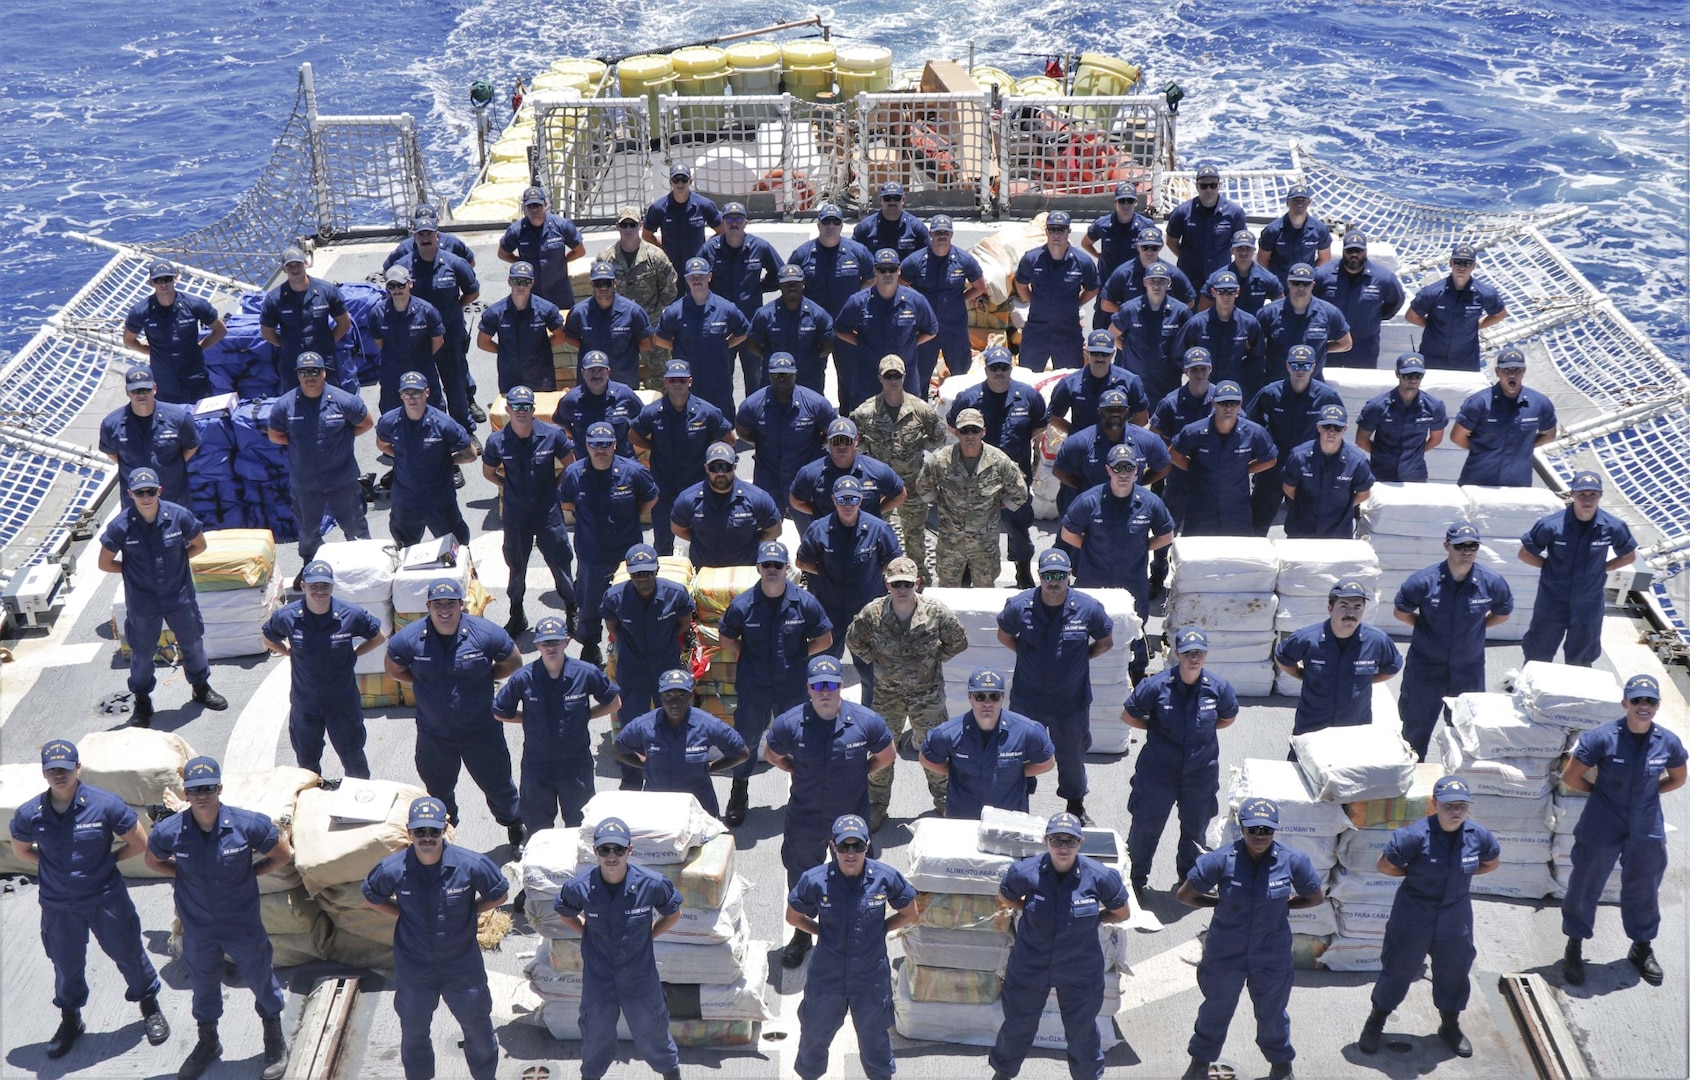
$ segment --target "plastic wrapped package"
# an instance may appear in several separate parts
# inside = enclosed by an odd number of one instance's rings
[[[681,943],[714,944],[730,940],[744,917],[744,898],[750,884],[744,877],[734,875],[722,904],[714,908],[696,908],[683,905],[680,911],[680,918],[663,937]]]
[[[1251,633],[1259,636],[1271,644],[1278,611],[1278,599],[1272,592],[1189,592],[1171,587],[1165,607],[1164,625],[1177,627],[1198,626],[1208,630],[1223,630],[1233,633]]]
[[[1336,912],[1330,900],[1309,908],[1294,909],[1287,912],[1288,923],[1294,935],[1322,938],[1337,932]]]
[[[1359,869],[1341,866],[1334,874],[1328,892],[1330,898],[1339,904],[1368,905],[1389,908],[1403,879],[1382,874],[1373,868]]]
[[[260,589],[269,582],[276,564],[276,545],[274,536],[266,529],[205,530],[206,549],[190,559],[196,592],[203,594],[227,590]]]
[[[358,675],[377,675],[385,673],[385,664],[386,650],[384,646],[354,658],[354,672]],[[390,640],[394,632],[392,606],[386,601],[361,603],[357,605],[364,608],[377,619],[382,633]]]
[[[1403,739],[1397,725],[1375,724],[1328,728],[1291,737],[1291,745],[1299,766],[1309,781],[1309,786],[1323,801],[1341,802],[1397,797],[1406,793],[1413,784],[1416,755]]]
[[[1280,570],[1279,557],[1272,540],[1254,537],[1196,537],[1180,536],[1170,546],[1170,591],[1197,593],[1261,594],[1275,592]]]
[[[664,982],[721,984],[734,982],[741,978],[751,941],[749,926],[742,919],[732,937],[722,942],[706,944],[671,941],[665,935],[652,942],[660,977]],[[547,938],[551,965],[557,972],[578,973],[582,970],[581,946],[579,938]]]
[[[307,889],[317,896],[333,885],[362,881],[384,857],[410,845],[406,826],[410,803],[428,794],[421,787],[384,780],[348,780],[343,781],[341,792],[332,793],[318,787],[300,791],[293,826],[294,861]],[[357,785],[360,801],[373,809],[386,806],[384,819],[373,822],[348,822],[330,816],[337,797],[345,793],[349,785]]]
[[[1273,691],[1276,670],[1271,660],[1265,659],[1260,661],[1245,663],[1225,663],[1205,662],[1205,670],[1216,676],[1226,679],[1233,687],[1236,694],[1242,697],[1266,697]],[[1267,646],[1271,650],[1271,636]]]
[[[1017,859],[1044,853],[1046,846],[1044,839],[1046,820],[1034,814],[1006,810],[995,807],[986,807],[982,810],[978,830],[978,846],[981,851],[1004,855]]]
[[[1430,539],[1441,555],[1441,538],[1449,525],[1468,521],[1472,505],[1462,488],[1442,483],[1402,483],[1378,482],[1371,488],[1368,499],[1360,506],[1359,520],[1361,530],[1375,539],[1380,534],[1395,534],[1402,537]]]
[[[1337,838],[1336,853],[1338,864],[1347,870],[1368,873],[1376,872],[1377,860],[1383,853],[1396,828],[1369,828],[1351,829]]]
[[[472,559],[467,544],[456,547],[455,565],[396,569],[391,580],[391,602],[396,613],[420,615],[428,611],[427,592],[434,582],[445,579],[457,582],[467,598],[473,573]],[[400,551],[398,556],[402,565],[406,552]],[[431,549],[436,545],[431,542],[420,546]]]
[[[1552,835],[1545,824],[1539,832],[1509,831],[1493,828],[1491,830],[1500,847],[1501,868],[1523,865],[1545,865],[1551,860],[1551,845]]]
[[[1222,629],[1207,629],[1206,634],[1210,643],[1204,666],[1218,664],[1257,664],[1271,659],[1275,638],[1271,633],[1263,631],[1237,631]]]
[[[978,823],[969,819],[923,818],[912,823],[913,836],[907,848],[909,867],[905,877],[918,891],[932,893],[960,893],[996,896],[1003,874],[1014,861],[1007,856],[979,851],[978,845]]]
[[[712,840],[723,831],[723,825],[705,812],[694,796],[684,793],[610,790],[596,793],[584,808],[580,837],[589,840],[598,823],[610,817],[620,818],[629,828],[632,841],[630,860],[647,865],[687,862],[691,849]]]
[[[977,971],[1002,972],[1014,943],[1014,934],[1007,930],[947,929],[917,924],[907,929],[900,938],[906,958],[917,965],[946,966]]]
[[[1391,903],[1377,904],[1346,900],[1334,900],[1333,904],[1336,933],[1343,936],[1383,939],[1391,911]]]
[[[671,1018],[669,1027],[671,1037],[678,1047],[721,1046],[751,1046],[755,1041],[759,1022],[751,1020],[692,1020]],[[547,1001],[542,1011],[542,1019],[550,1035],[557,1040],[579,1041],[582,1037],[579,1025],[579,1001]],[[619,1041],[632,1041],[632,1035],[627,1027],[625,1018],[618,1015],[616,1036]]]
[[[1433,786],[1446,773],[1440,762],[1430,761],[1415,765],[1410,786],[1406,793],[1395,798],[1351,801],[1345,804],[1345,812],[1357,830],[1393,830],[1428,816],[1433,810]]]
[[[1587,729],[1624,716],[1623,691],[1616,677],[1609,671],[1531,660],[1521,668],[1515,682],[1515,696],[1518,703],[1541,723],[1577,730]]]
[[[1344,972],[1368,972],[1381,970],[1382,937],[1349,937],[1339,933],[1329,940],[1319,959],[1319,965],[1331,971]]]
[[[915,901],[918,914],[918,925],[933,929],[1009,932],[1013,929],[1014,912],[995,890],[991,895],[979,894],[918,892]]]
[[[335,573],[335,594],[338,598],[367,608],[376,603],[385,604],[391,611],[392,581],[398,565],[393,541],[381,539],[326,541],[319,547],[316,558],[329,562]]]
[[[1518,538],[1540,519],[1548,514],[1564,510],[1567,504],[1555,493],[1544,488],[1526,487],[1486,487],[1469,485],[1459,488],[1470,504],[1468,520],[1477,527],[1483,537],[1489,539]]]
[[[734,566],[699,568],[694,575],[692,587],[699,623],[716,626],[726,609],[735,597],[758,583],[756,567]]]
[[[986,1047],[994,1045],[1002,1019],[1001,1003],[963,1004],[915,1001],[912,995],[907,973],[901,969],[894,982],[893,1001],[895,1029],[905,1038]],[[1106,979],[1104,1004],[1097,1021],[1101,1046],[1106,1051],[1122,1042],[1112,1018],[1120,1003],[1119,984]],[[1036,1049],[1065,1050],[1066,1042],[1061,1015],[1047,1003],[1047,1011],[1042,1013],[1033,1044]]]
[[[1273,548],[1280,565],[1275,591],[1281,596],[1314,596],[1324,603],[1331,588],[1342,580],[1360,580],[1370,591],[1376,588],[1380,572],[1378,559],[1367,540],[1298,538],[1272,540]]]
[[[1535,798],[1481,794],[1473,795],[1470,801],[1470,818],[1497,832],[1524,834],[1551,833],[1554,819],[1554,805],[1551,792]]]
[[[1428,752],[1428,760],[1440,760],[1447,772],[1460,777],[1474,795],[1483,794],[1538,799],[1550,792],[1556,778],[1556,758],[1512,758],[1482,759],[1471,756],[1462,747],[1452,728],[1441,724],[1435,731]]]
[[[1554,757],[1560,754],[1565,742],[1566,728],[1542,723],[1521,709],[1512,695],[1488,693],[1467,693],[1459,696],[1451,713],[1451,725],[1463,751],[1479,758]]]
[[[907,958],[902,969],[909,985],[912,1000],[920,1002],[937,1002],[959,1004],[980,1004],[996,1001],[1001,993],[1002,979],[991,971],[941,967],[924,967]]]
[[[1474,876],[1469,889],[1473,894],[1535,900],[1551,895],[1556,888],[1548,862],[1512,863],[1505,861],[1489,874]],[[1505,844],[1503,856],[1506,860],[1507,848]]]
[[[1229,806],[1234,812],[1248,798],[1261,797],[1273,800],[1280,809],[1279,835],[1298,834],[1312,836],[1336,836],[1352,826],[1341,804],[1320,800],[1295,762],[1275,759],[1246,759],[1241,766],[1233,767],[1228,793]]]

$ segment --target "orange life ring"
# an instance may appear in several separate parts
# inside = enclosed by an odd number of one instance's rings
[[[793,210],[803,211],[812,209],[817,205],[818,193],[803,170],[793,170],[789,186],[785,170],[777,168],[764,174],[755,186],[755,190],[763,192],[773,192],[777,193],[776,210],[786,211]]]

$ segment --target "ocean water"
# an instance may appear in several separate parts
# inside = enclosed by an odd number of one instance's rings
[[[158,6],[89,0],[79,5],[10,0],[0,90],[0,352],[14,351],[107,257],[65,234],[74,230],[132,242],[167,238],[215,220],[257,177],[293,102],[298,64],[314,64],[322,109],[336,113],[411,112],[423,125],[427,166],[437,185],[461,193],[473,171],[475,150],[467,86],[478,76],[493,80],[502,103],[513,80],[565,55],[624,54],[821,12],[839,39],[890,46],[903,68],[931,56],[968,57],[1022,74],[1042,68],[1041,50],[1095,49],[1144,63],[1150,87],[1177,80],[1188,92],[1179,117],[1179,161],[1282,166],[1293,138],[1317,156],[1404,198],[1459,207],[1581,205],[1587,213],[1558,232],[1577,264],[1671,355],[1690,364],[1690,119],[1690,8],[1641,0],[1445,0],[1240,0],[1232,4],[1084,5],[1068,0],[930,0],[919,7],[858,0],[815,9],[764,0],[733,4],[730,23],[704,24],[690,5],[619,5],[549,0],[342,0],[337,4],[278,5],[252,0]]]

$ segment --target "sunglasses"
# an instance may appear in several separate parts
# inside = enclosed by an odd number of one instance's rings
[[[410,287],[408,283],[393,282],[386,285],[386,291],[391,292],[399,292],[404,291]]]
[[[297,370],[297,376],[311,378],[323,377],[326,369],[318,367],[316,368],[301,368]]]
[[[144,396],[153,394],[155,391],[153,387],[139,387],[129,389],[128,394],[135,396]]]
[[[1067,570],[1054,570],[1042,572],[1040,576],[1043,581],[1052,583],[1064,581],[1068,578],[1069,574]]]
[[[1163,245],[1159,243],[1143,243],[1138,246],[1139,251],[1158,251],[1162,250]]]
[[[898,271],[898,267],[875,267],[877,274],[896,274]]]
[[[139,498],[154,498],[158,496],[160,488],[142,488],[140,489],[132,489],[130,493],[132,497]]]
[[[531,287],[533,283],[533,278],[510,278],[509,283],[511,287]]]
[[[784,571],[787,564],[779,562],[764,562],[757,564],[760,570],[776,569]]]
[[[866,852],[867,846],[862,840],[847,840],[834,843],[835,847],[838,852],[856,854]]]
[[[1312,288],[1314,282],[1308,281],[1291,281],[1288,285],[1292,288]]]
[[[1453,549],[1457,551],[1470,554],[1476,553],[1480,545],[1477,543],[1458,543],[1452,545]]]
[[[1474,260],[1451,260],[1449,264],[1453,267],[1471,267],[1475,265]]]
[[[186,793],[190,796],[203,796],[216,794],[218,790],[218,785],[200,785],[185,788]]]
[[[615,446],[615,441],[605,442],[591,441],[587,443],[588,450],[612,450]]]
[[[415,828],[410,830],[414,838],[419,839],[439,839],[443,834],[443,830],[436,828]]]
[[[1287,366],[1289,370],[1298,371],[1311,371],[1315,366],[1313,362],[1304,362],[1298,361],[1296,362],[1288,362]]]
[[[817,222],[820,227],[827,227],[838,228],[842,227],[842,220],[838,219],[822,219]]]
[[[861,495],[839,495],[834,497],[835,504],[840,505],[857,505],[861,503],[862,499]]]
[[[622,229],[632,229],[640,227],[638,222],[617,222],[617,228]]]
[[[969,696],[971,700],[978,702],[994,702],[1001,701],[1003,697],[1002,692],[971,692]]]
[[[1070,232],[1070,228],[1065,226],[1047,226],[1045,231],[1049,234],[1066,234]]]
[[[595,851],[598,856],[605,857],[619,857],[625,854],[628,850],[627,846],[611,844],[604,844],[596,847]]]
[[[518,404],[508,406],[510,413],[531,413],[535,411],[535,406],[530,404],[526,405]]]
[[[904,196],[882,196],[882,201],[886,203],[899,203],[904,201]]]
[[[675,177],[671,178],[671,182],[672,186],[677,185],[686,185],[690,184],[690,178],[682,176],[683,177]]]
[[[902,382],[905,377],[903,374],[891,371],[880,373],[880,377],[882,381],[897,381]]]
[[[1257,836],[1270,836],[1274,834],[1275,830],[1272,826],[1252,826],[1243,828],[1244,833],[1248,835]]]
[[[427,390],[423,389],[401,389],[400,394],[401,398],[407,400],[414,400],[424,398],[427,394]]]
[[[1659,704],[1659,698],[1646,697],[1636,697],[1628,698],[1627,702],[1631,704]]]
[[[1223,296],[1234,297],[1238,295],[1239,291],[1237,288],[1219,288],[1211,290],[1215,296]]]
[[[970,426],[957,429],[959,435],[983,435],[983,428]]]
[[[1208,182],[1201,182],[1197,183],[1196,187],[1201,190],[1205,190],[1218,189],[1219,183],[1215,181],[1210,181]]]
[[[1420,381],[1424,379],[1424,373],[1413,372],[1411,373],[1403,373],[1399,375],[1399,378],[1415,381]]]
[[[1119,463],[1108,466],[1109,471],[1118,474],[1133,474],[1137,472],[1137,466],[1131,463]]]
[[[1332,432],[1340,434],[1347,429],[1345,425],[1339,425],[1323,424],[1317,426],[1321,431]]]
[[[150,284],[161,284],[172,283],[177,280],[176,276],[172,275],[170,276],[158,277],[150,279]]]
[[[601,280],[592,282],[592,287],[596,290],[612,290],[615,286],[614,280],[608,281]]]
[[[718,462],[707,465],[707,471],[714,474],[728,474],[735,472],[735,466],[731,464],[723,462]]]
[[[915,587],[916,582],[912,580],[895,580],[888,582],[888,587],[892,589],[910,589]]]
[[[855,445],[856,440],[852,437],[848,436],[839,436],[829,440],[829,445],[835,447],[842,447]]]
[[[1052,847],[1064,849],[1078,848],[1082,842],[1081,838],[1065,835],[1047,836],[1047,843]]]

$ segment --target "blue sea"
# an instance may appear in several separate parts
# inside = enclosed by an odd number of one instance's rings
[[[1570,203],[1588,212],[1558,232],[1580,267],[1672,356],[1689,362],[1690,191],[1690,8],[1641,0],[1448,0],[1239,0],[1233,4],[1081,5],[1065,0],[930,0],[918,8],[864,0],[818,8],[761,0],[732,4],[728,23],[704,24],[690,5],[610,4],[577,0],[359,0],[295,5],[243,0],[165,6],[101,0],[72,4],[9,0],[0,103],[0,352],[16,351],[108,256],[65,234],[76,230],[126,242],[168,238],[215,220],[255,181],[293,104],[298,64],[312,62],[324,112],[411,112],[423,126],[428,170],[439,186],[461,193],[473,171],[475,151],[468,84],[489,77],[503,102],[513,80],[566,55],[622,54],[821,12],[840,40],[888,45],[905,67],[931,56],[968,57],[1022,74],[1042,68],[1041,50],[1095,49],[1144,63],[1153,88],[1177,80],[1188,92],[1180,115],[1179,161],[1283,166],[1290,141],[1380,188],[1424,203],[1523,210]]]

